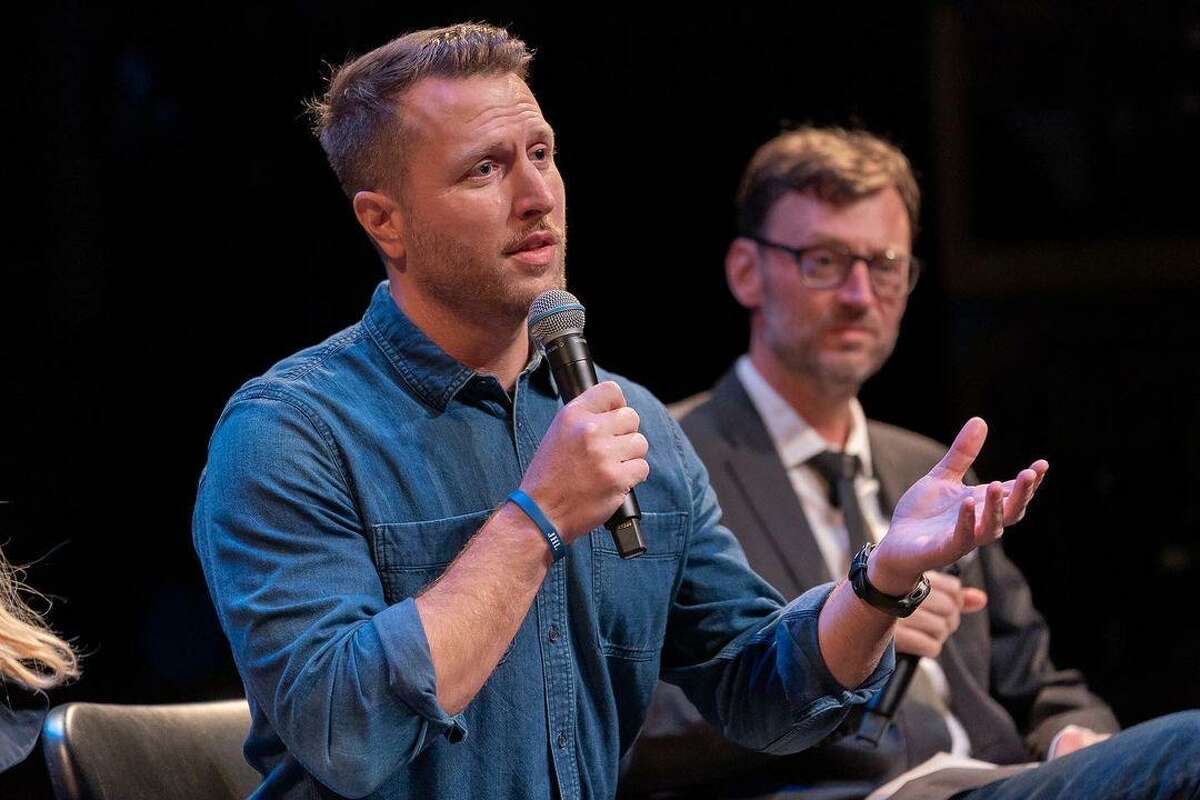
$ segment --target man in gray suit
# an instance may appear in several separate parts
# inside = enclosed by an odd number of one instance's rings
[[[751,346],[709,393],[685,400],[673,409],[704,463],[722,506],[724,523],[738,536],[751,566],[789,598],[842,575],[859,546],[882,537],[896,500],[939,459],[944,447],[919,435],[867,419],[855,396],[893,351],[906,301],[920,270],[910,251],[919,211],[919,191],[908,161],[898,149],[866,132],[808,128],[780,135],[760,148],[746,170],[738,196],[739,230],[725,261],[728,286],[751,316]],[[1033,606],[1026,581],[996,543],[961,561],[958,575],[930,575],[934,591],[922,606],[896,628],[896,651],[921,657],[895,724],[874,748],[845,733],[816,749],[781,759],[761,756],[725,743],[671,687],[660,686],[640,740],[625,763],[624,796],[715,796],[862,797],[941,752],[941,770],[909,783],[892,797],[948,797],[977,785],[1023,797],[1035,789],[1059,796],[1095,796],[1096,785],[1134,795],[1153,767],[1195,782],[1197,745],[1180,756],[1193,775],[1139,754],[1166,746],[1161,737],[1196,740],[1197,713],[1169,716],[1107,741],[1119,727],[1110,709],[1086,687],[1079,672],[1058,670],[1048,659],[1048,627]],[[1031,770],[1019,764],[1044,760],[1054,765]],[[1121,773],[1101,779],[1099,764]],[[1080,773],[1096,783],[1078,784]]]

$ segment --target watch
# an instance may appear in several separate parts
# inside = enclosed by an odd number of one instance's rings
[[[902,596],[886,595],[871,584],[867,575],[868,558],[877,545],[868,542],[855,556],[849,568],[849,580],[856,595],[870,605],[896,618],[909,617],[931,592],[931,585],[928,579],[923,575],[912,591]]]

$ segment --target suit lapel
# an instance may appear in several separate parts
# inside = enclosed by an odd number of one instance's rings
[[[919,476],[910,476],[897,461],[893,450],[881,444],[877,433],[868,421],[868,439],[874,476],[879,485],[879,501],[886,520],[890,520],[891,515],[899,498]]]
[[[773,443],[752,402],[734,373],[731,369],[714,390],[713,402],[721,432],[729,446],[724,466],[732,485],[738,489],[758,524],[756,531],[733,531],[746,546],[754,544],[759,551],[769,549],[794,585],[776,587],[790,599],[812,586],[829,581],[831,577],[794,489]],[[758,541],[749,541],[753,535]]]

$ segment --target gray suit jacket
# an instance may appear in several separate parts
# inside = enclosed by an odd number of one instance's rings
[[[1116,718],[1103,702],[1088,691],[1079,672],[1056,670],[1048,656],[1049,629],[1032,604],[1029,586],[997,544],[962,562],[962,581],[989,593],[987,611],[965,616],[958,631],[946,642],[939,660],[950,687],[951,709],[967,730],[975,758],[1004,765],[1039,759],[1057,732],[1071,722],[1101,731],[1117,731]],[[622,797],[751,797],[856,798],[950,745],[949,733],[935,709],[908,698],[902,705],[895,724],[878,749],[870,750],[836,736],[819,747],[793,756],[774,758],[744,750],[723,740],[674,687],[660,684],[641,735],[625,762]],[[683,409],[681,424],[704,463],[723,509],[723,521],[740,540],[750,565],[789,599],[830,578],[799,501],[767,431],[745,391],[731,369],[710,394],[677,404]],[[867,423],[875,473],[885,511],[889,514],[900,495],[939,459],[946,449],[928,438],[877,422]],[[999,777],[987,775],[923,797],[941,797]]]

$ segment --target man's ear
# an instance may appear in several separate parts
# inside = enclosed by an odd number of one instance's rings
[[[759,261],[759,249],[752,240],[739,236],[731,242],[725,258],[725,267],[727,282],[734,297],[742,306],[752,311],[761,306],[762,302],[763,284]]]
[[[404,217],[398,203],[386,194],[364,190],[356,193],[352,202],[354,212],[360,224],[381,252],[391,261],[402,261],[405,255],[404,238]]]

